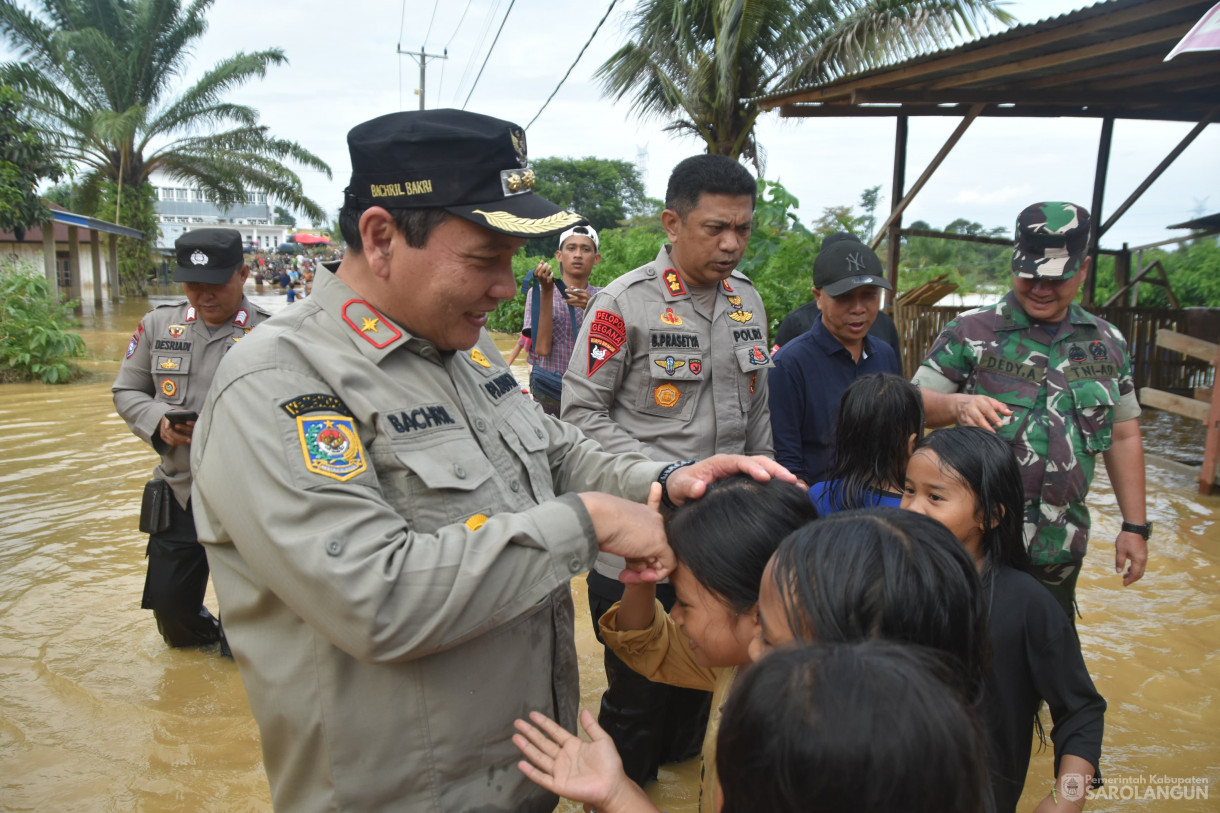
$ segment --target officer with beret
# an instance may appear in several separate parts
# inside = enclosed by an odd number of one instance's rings
[[[994,430],[1009,443],[1021,467],[1025,493],[1025,539],[1035,574],[1074,621],[1075,586],[1087,544],[1091,519],[1085,501],[1093,476],[1097,454],[1103,457],[1124,523],[1116,539],[1115,568],[1127,586],[1143,576],[1151,527],[1146,518],[1144,457],[1138,419],[1141,409],[1136,397],[1128,346],[1116,327],[1086,311],[1073,301],[1091,269],[1088,255],[1090,216],[1085,208],[1066,202],[1042,202],[1027,207],[1018,215],[1012,264],[1012,289],[999,304],[966,312],[948,325],[936,340],[913,380],[922,388],[928,426],[962,423]]]
[[[221,358],[269,314],[246,299],[242,290],[249,272],[244,266],[240,233],[233,229],[205,228],[184,233],[175,243],[177,263],[172,279],[182,284],[187,300],[157,307],[144,316],[129,343],[123,363],[112,388],[115,407],[135,435],[151,445],[162,458],[145,493],[144,512],[154,512],[160,521],[152,528],[147,549],[148,566],[141,607],[152,610],[162,637],[170,647],[208,645],[223,640],[217,621],[203,605],[209,572],[205,552],[197,540],[191,502],[190,452],[195,421],[191,414],[201,409]]]
[[[229,638],[257,721],[275,808],[282,811],[552,811],[558,799],[527,780],[516,767],[512,720],[536,708],[574,727],[578,689],[570,579],[589,567],[600,548],[625,555],[646,579],[664,576],[673,565],[659,513],[644,504],[653,489],[678,502],[700,495],[710,480],[736,470],[782,473],[771,461],[722,455],[657,482],[666,465],[635,454],[615,455],[544,412],[523,393],[484,327],[490,311],[517,291],[510,261],[528,237],[559,234],[580,218],[533,194],[524,131],[509,122],[458,110],[393,113],[358,125],[347,134],[353,173],[338,220],[348,249],[336,270],[319,270],[311,296],[274,317],[225,361],[202,412],[193,456],[199,537],[205,542]]]

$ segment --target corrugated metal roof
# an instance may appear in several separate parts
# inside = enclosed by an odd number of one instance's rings
[[[1167,63],[1162,60],[1212,5],[1215,0],[1111,0],[1037,22],[1023,25],[966,44],[816,85],[756,98],[763,108],[782,107],[784,116],[962,115],[961,105],[986,104],[984,116],[1101,116],[1196,121],[1220,103],[1220,52],[1184,53]]]

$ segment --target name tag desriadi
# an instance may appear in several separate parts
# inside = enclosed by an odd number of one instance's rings
[[[1096,362],[1081,364],[1069,364],[1065,371],[1067,381],[1072,382],[1088,379],[1092,380],[1101,379],[1114,379],[1118,377],[1117,364],[1106,362]]]
[[[991,352],[985,352],[982,356],[979,363],[979,369],[1021,379],[1033,383],[1041,384],[1045,375],[1045,370],[1037,366],[1012,360]]]

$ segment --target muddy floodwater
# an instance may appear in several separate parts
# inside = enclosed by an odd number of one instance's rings
[[[69,386],[0,385],[0,782],[0,809],[8,811],[270,811],[270,795],[261,763],[259,740],[237,668],[214,651],[166,649],[149,612],[140,609],[145,541],[136,528],[140,492],[157,459],[113,412],[109,389],[130,336],[149,303],[136,301],[83,314],[89,379]],[[1220,499],[1197,496],[1194,482],[1175,469],[1148,468],[1149,511],[1156,524],[1147,576],[1126,590],[1114,574],[1112,541],[1121,520],[1102,466],[1091,496],[1095,537],[1079,583],[1080,633],[1089,670],[1109,704],[1102,761],[1110,798],[1089,802],[1089,811],[1147,810],[1193,813],[1220,810],[1220,531],[1215,521]],[[583,578],[574,580],[583,705],[595,710],[604,682],[600,654],[588,620]],[[1143,421],[1150,445],[1166,457],[1201,458],[1202,430],[1165,413],[1147,413]],[[665,769],[649,791],[664,811],[696,811],[698,766],[696,761]],[[1050,788],[1050,751],[1035,754],[1021,810],[1030,810]],[[283,308],[283,297],[255,297],[272,309]],[[516,336],[497,337],[506,355]],[[513,369],[525,381],[523,357]]]

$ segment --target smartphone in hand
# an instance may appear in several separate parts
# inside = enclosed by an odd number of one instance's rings
[[[180,425],[188,422],[197,420],[199,414],[195,411],[187,411],[170,411],[165,413],[165,417],[171,425]]]

